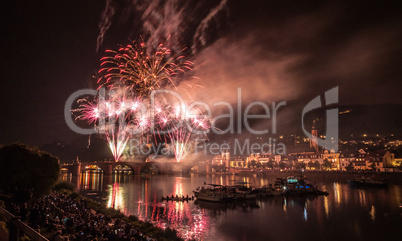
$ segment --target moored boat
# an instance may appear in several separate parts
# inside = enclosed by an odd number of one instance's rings
[[[285,195],[302,195],[306,194],[323,195],[328,195],[329,193],[324,191],[318,190],[316,186],[311,184],[307,183],[305,177],[303,176],[291,176],[286,179],[286,183],[284,187],[285,191]]]
[[[373,178],[367,177],[358,177],[360,178],[355,178],[351,180],[348,180],[349,184],[355,186],[375,187],[387,187],[388,185],[387,181],[383,179],[382,180],[378,180]]]
[[[272,184],[266,185],[255,189],[258,191],[258,195],[261,197],[268,197],[275,196],[279,196],[284,194],[284,190],[283,185],[282,185],[278,183],[276,184]]]
[[[225,186],[214,184],[206,184],[203,186],[198,188],[194,191],[193,192],[195,196],[198,200],[210,201],[215,202],[234,200],[234,196]]]
[[[230,187],[231,192],[235,197],[235,199],[251,199],[255,198],[260,195],[258,194],[260,193],[258,189],[253,188],[250,183],[244,182],[237,182],[236,185]]]
[[[171,195],[173,196],[165,196],[167,197],[162,196],[162,201],[166,200],[167,201],[175,201],[180,202],[193,200],[195,198],[192,196],[175,196]]]
[[[287,195],[303,195],[307,194],[316,195],[328,195],[328,192],[319,190],[316,186],[307,183],[304,176],[291,176],[285,179],[277,178],[274,184],[270,184],[260,187],[252,187],[250,183],[244,182],[238,182],[232,186],[226,186],[214,184],[205,184],[201,187],[196,188],[193,192],[196,198],[200,200],[216,202],[234,200],[241,200],[254,199],[258,197],[263,197]]]

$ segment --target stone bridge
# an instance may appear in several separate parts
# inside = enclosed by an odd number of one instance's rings
[[[63,169],[67,169],[74,176],[79,175],[84,168],[91,166],[96,166],[103,170],[103,175],[111,175],[114,169],[118,166],[127,166],[133,170],[133,174],[140,174],[144,170],[151,167],[157,170],[159,174],[165,174],[169,172],[172,172],[180,170],[183,172],[189,172],[192,167],[183,163],[171,162],[112,162],[114,161],[108,162],[98,162],[76,162],[72,164],[62,164],[59,166]]]

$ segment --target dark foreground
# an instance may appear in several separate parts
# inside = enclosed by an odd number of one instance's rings
[[[110,215],[104,213],[98,210],[103,206],[93,201],[82,197],[75,193],[61,193],[53,192],[53,193],[35,202],[21,205],[10,204],[9,211],[40,233],[50,240],[115,240],[139,240],[143,241],[156,240],[142,231],[138,226],[146,224],[149,229],[155,229],[151,224],[147,224],[139,221],[134,216],[126,217],[118,211],[111,210]],[[174,232],[169,230],[163,234],[159,233],[155,236],[163,236],[163,238],[159,237],[158,240],[173,240],[178,239]],[[103,208],[105,212],[110,212]]]

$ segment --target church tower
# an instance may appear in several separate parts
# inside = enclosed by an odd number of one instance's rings
[[[318,132],[316,128],[316,120],[314,117],[313,122],[312,129],[311,133],[312,137],[310,140],[310,147],[312,147],[315,151],[317,153],[319,152],[318,145],[318,141],[317,136],[318,138]]]

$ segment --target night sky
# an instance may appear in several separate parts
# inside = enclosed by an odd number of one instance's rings
[[[171,36],[165,43],[174,50],[187,47],[186,55],[195,63],[195,75],[201,79],[188,82],[204,86],[203,91],[191,90],[194,99],[206,100],[211,104],[215,101],[236,102],[236,89],[241,86],[244,104],[257,100],[269,103],[283,100],[300,107],[316,96],[335,86],[339,86],[341,105],[360,104],[402,104],[401,84],[402,76],[402,9],[397,1],[238,1],[124,1],[70,0],[66,1],[5,1],[1,8],[1,99],[0,144],[7,144],[18,141],[38,146],[55,141],[72,140],[80,136],[70,131],[64,120],[64,103],[75,90],[96,87],[96,82],[92,77],[99,70],[99,60],[106,48],[116,49],[117,44],[128,44],[128,39],[139,40],[141,35],[146,39],[153,33],[149,43],[164,41]]]

